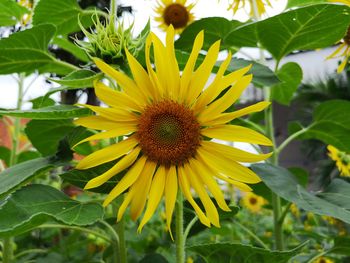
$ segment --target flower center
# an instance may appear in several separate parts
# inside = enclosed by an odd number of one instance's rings
[[[255,197],[251,197],[250,200],[249,200],[251,205],[253,205],[257,204],[257,199]]]
[[[155,103],[147,107],[140,117],[137,135],[139,142],[143,152],[150,160],[166,166],[182,164],[195,155],[197,149],[200,144],[201,139],[200,132],[200,126],[193,113],[190,109],[185,106],[170,100],[167,100]]]
[[[168,5],[165,9],[163,14],[164,22],[168,25],[173,25],[174,29],[182,28],[186,26],[189,20],[189,14],[185,6],[182,5],[177,3],[176,3]]]
[[[345,43],[349,46],[350,46],[350,27],[349,27],[346,34],[343,39]]]

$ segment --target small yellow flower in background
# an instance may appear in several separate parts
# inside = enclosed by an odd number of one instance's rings
[[[290,210],[293,215],[298,218],[299,216],[300,218],[300,211],[298,207],[297,207],[295,203],[292,203],[290,207]]]
[[[313,260],[313,263],[334,263],[334,261],[326,257],[321,257],[317,258],[314,262]]]
[[[340,151],[338,149],[331,145],[328,145],[327,148],[329,152],[328,154],[330,158],[336,162],[336,165],[339,171],[340,171],[340,175],[343,176],[350,177],[350,154]]]
[[[327,0],[330,2],[338,3],[342,3],[350,6],[350,0]]]
[[[31,10],[32,10],[33,6],[33,0],[21,0],[17,3],[20,5],[27,8],[31,12],[28,14],[24,14],[22,18],[21,19],[21,24],[23,25],[27,25],[30,21],[32,17]]]
[[[213,44],[208,51],[201,65],[195,70],[196,60],[203,45],[204,31],[200,32],[196,37],[191,54],[181,75],[175,55],[174,44],[174,29],[171,25],[167,31],[165,46],[153,32],[146,39],[145,54],[147,70],[126,50],[127,57],[133,79],[113,68],[99,59],[95,59],[96,65],[107,75],[114,79],[121,86],[122,91],[113,90],[101,82],[95,82],[95,91],[97,96],[111,108],[106,108],[88,105],[83,105],[93,111],[98,115],[79,118],[74,122],[81,126],[104,131],[87,138],[80,142],[124,136],[122,141],[90,154],[78,163],[76,168],[84,170],[118,159],[117,163],[109,170],[88,182],[85,189],[98,187],[120,172],[127,169],[124,176],[106,198],[102,205],[106,206],[127,190],[117,216],[119,221],[129,205],[132,220],[137,220],[145,209],[138,231],[150,220],[164,195],[165,201],[165,210],[167,225],[169,230],[179,188],[194,209],[200,220],[206,226],[220,226],[218,210],[207,193],[210,192],[221,209],[225,211],[230,210],[225,201],[223,193],[215,179],[219,179],[229,183],[244,191],[253,190],[246,184],[254,184],[261,181],[258,175],[238,162],[255,162],[267,159],[271,154],[252,154],[233,147],[206,140],[203,137],[271,146],[272,142],[266,137],[251,129],[226,123],[236,118],[265,109],[270,102],[261,102],[233,112],[225,112],[236,101],[252,80],[252,75],[244,75],[250,70],[249,66],[228,74],[224,75],[231,60],[230,53],[221,65],[214,80],[204,89],[219,54],[220,40]],[[197,193],[204,207],[205,214],[193,198],[191,188]],[[150,59],[151,44],[154,48],[154,63]]]
[[[242,205],[254,213],[258,213],[262,210],[263,204],[264,206],[267,202],[264,198],[255,194],[251,192],[248,192],[242,197],[241,202],[242,200]]]
[[[322,216],[323,219],[331,225],[336,225],[337,223],[337,219],[333,217],[329,216]]]
[[[194,19],[193,13],[191,11],[195,5],[194,3],[188,4],[188,0],[158,0],[155,10],[158,16],[154,19],[159,23],[159,27],[165,31],[167,30],[168,26],[172,25],[174,28],[176,33],[181,33]]]
[[[248,8],[250,17],[254,17],[255,16],[254,9],[254,4],[253,0],[231,0],[229,3],[229,5],[228,10],[232,10],[234,14],[240,9],[244,9]],[[266,12],[266,6],[271,6],[270,0],[256,0],[256,6],[258,14],[257,15],[261,16],[265,14]]]

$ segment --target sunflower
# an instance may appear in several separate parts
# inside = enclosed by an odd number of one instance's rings
[[[241,200],[243,206],[244,206],[249,210],[254,213],[258,213],[260,212],[262,208],[267,202],[264,198],[255,194],[251,192],[247,192],[243,197]]]
[[[343,57],[343,59],[342,63],[338,66],[337,71],[338,74],[342,72],[347,64],[349,60],[350,54],[350,27],[349,27],[346,34],[343,38],[341,43],[337,49],[330,55],[326,58],[328,59],[340,57]]]
[[[113,90],[101,82],[96,82],[94,87],[97,96],[111,108],[106,108],[88,105],[84,106],[94,111],[96,115],[77,119],[75,123],[84,127],[105,131],[89,137],[80,142],[123,136],[123,140],[91,154],[87,156],[77,164],[77,169],[88,169],[118,159],[117,163],[110,169],[87,183],[85,189],[98,187],[117,174],[126,169],[125,174],[103,202],[104,207],[127,190],[124,200],[119,208],[117,218],[121,219],[127,207],[130,206],[131,219],[136,220],[145,211],[138,229],[139,232],[154,213],[163,196],[165,200],[165,210],[167,225],[169,231],[172,216],[179,188],[194,209],[202,223],[207,226],[219,226],[219,217],[216,207],[208,194],[208,190],[222,210],[229,211],[222,192],[216,179],[225,181],[244,191],[252,191],[246,183],[254,184],[260,181],[259,176],[238,162],[254,162],[268,159],[272,154],[253,154],[225,145],[214,142],[208,138],[236,141],[271,146],[271,141],[264,136],[248,128],[225,124],[234,119],[250,113],[260,111],[268,106],[270,102],[261,102],[233,112],[225,112],[238,98],[251,81],[253,75],[244,75],[250,70],[249,66],[223,76],[231,60],[231,53],[222,63],[212,83],[203,91],[207,81],[216,62],[219,51],[219,40],[211,46],[201,65],[195,70],[196,61],[203,44],[204,32],[200,32],[196,37],[191,54],[181,75],[175,55],[174,44],[174,29],[171,25],[167,31],[165,46],[155,34],[151,33],[146,40],[145,53],[147,72],[137,60],[126,50],[127,57],[133,79],[114,69],[99,59],[95,59],[96,66],[107,75],[116,80],[123,91]],[[197,193],[203,205],[205,214],[193,198],[191,188]],[[154,63],[150,59],[151,44],[154,48]]]
[[[249,11],[250,9],[249,13],[251,17],[257,16],[256,15],[254,11],[254,4],[253,0],[231,0],[229,4],[228,10],[232,10],[234,14],[240,9],[242,8],[245,9],[248,5]],[[270,0],[256,0],[256,6],[259,17],[266,13],[266,7],[264,6],[271,6]]]
[[[328,154],[330,158],[336,162],[336,165],[342,176],[346,176],[350,177],[350,155],[338,150],[338,149],[331,145],[327,145],[329,146],[327,148],[329,152]]]
[[[321,257],[317,258],[317,259],[312,262],[314,263],[334,263],[334,261],[326,257]]]
[[[158,0],[155,10],[158,16],[154,19],[159,23],[159,27],[165,31],[167,30],[168,26],[172,25],[174,28],[176,33],[180,33],[195,19],[191,11],[195,4],[194,3],[188,4],[186,0]]]

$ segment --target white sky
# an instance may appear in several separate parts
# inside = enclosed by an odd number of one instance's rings
[[[230,19],[234,19],[244,21],[248,18],[247,13],[243,10],[238,11],[234,17],[231,10],[227,10],[228,4],[228,0],[197,0],[197,4],[193,10],[194,15],[197,19],[206,17],[221,16]],[[118,0],[120,4],[133,6],[134,13],[133,17],[129,15],[125,18],[130,21],[134,21],[135,30],[134,33],[137,34],[141,31],[147,22],[150,15],[154,15],[152,9],[155,2],[154,0]],[[18,94],[15,80],[14,80],[13,76],[6,76],[0,75],[0,108],[16,108],[17,94]],[[24,101],[26,101],[43,95],[48,91],[49,87],[45,82],[43,78],[38,78],[30,87],[25,94]],[[272,16],[281,12],[284,10],[287,0],[272,0],[273,9],[269,8],[267,9],[268,16]],[[162,38],[165,34],[157,28],[157,24],[151,20],[151,30]],[[24,87],[27,87],[34,77],[31,76],[26,79]],[[248,48],[245,52],[249,52],[254,58],[256,51]],[[31,104],[29,103],[25,103],[23,108],[30,108]],[[331,68],[333,69],[336,65],[336,61],[333,60]],[[58,94],[56,96],[52,96],[52,98],[57,98]]]

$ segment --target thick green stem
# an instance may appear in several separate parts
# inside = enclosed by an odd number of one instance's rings
[[[122,263],[127,263],[127,252],[125,240],[125,220],[123,217],[118,224],[117,223],[116,229],[119,239],[119,262]]]
[[[2,263],[8,263],[12,262],[13,255],[12,242],[12,238],[4,238],[3,243],[2,259]]]
[[[308,131],[308,128],[304,128],[300,130],[301,131],[295,132],[295,133],[291,135],[279,145],[275,151],[275,154],[280,154],[281,151],[292,141],[302,134]]]
[[[110,3],[109,18],[109,22],[114,28],[115,26],[117,10],[117,0],[111,0]]]
[[[184,225],[183,218],[183,197],[181,192],[178,193],[178,194],[176,206],[176,263],[184,263],[185,261],[185,245],[183,223]]]

